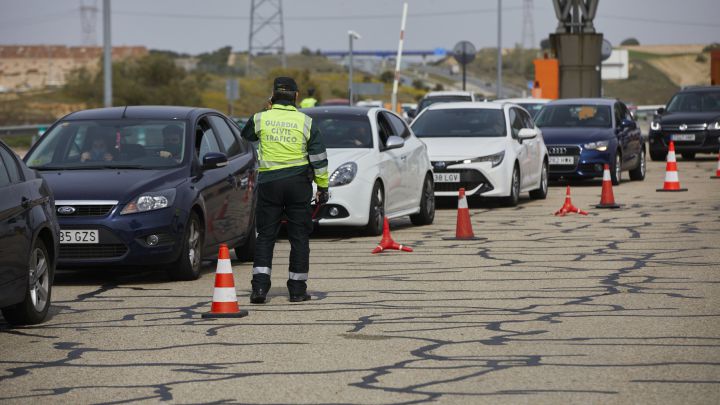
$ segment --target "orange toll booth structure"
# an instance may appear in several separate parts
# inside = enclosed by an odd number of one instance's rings
[[[720,86],[720,50],[716,50],[711,52],[711,85]]]
[[[542,59],[536,59],[533,61],[535,72],[535,80],[532,92],[532,97],[535,98],[558,99],[559,95],[559,63],[557,59],[547,57]]]

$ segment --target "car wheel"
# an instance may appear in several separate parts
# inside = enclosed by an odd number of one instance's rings
[[[370,235],[374,236],[381,235],[384,221],[384,194],[380,182],[376,182],[372,190],[370,201],[368,223],[366,227],[366,232]]]
[[[251,224],[249,228],[249,234],[243,244],[235,247],[234,249],[237,259],[243,262],[251,262],[254,260],[254,256],[257,234],[254,217]]]
[[[545,199],[547,195],[548,187],[548,166],[547,161],[544,161],[542,166],[541,173],[541,177],[540,184],[538,189],[532,190],[529,193],[530,198],[535,199]]]
[[[410,216],[411,222],[415,225],[428,225],[433,223],[435,214],[434,190],[433,181],[431,177],[428,174],[425,178],[421,195],[420,204],[420,212]]]
[[[174,280],[196,280],[199,276],[203,256],[204,236],[204,227],[197,214],[193,211],[188,220],[184,237],[182,250],[179,258],[169,269],[169,275]]]
[[[666,160],[666,156],[667,154],[666,152],[658,151],[652,151],[651,149],[650,154],[651,160],[656,161],[662,161]]]
[[[504,205],[506,206],[513,207],[517,205],[519,200],[520,186],[520,174],[519,169],[516,164],[513,169],[510,186],[510,195],[504,198]]]
[[[612,185],[619,185],[621,181],[622,169],[622,157],[620,151],[617,151],[615,157],[614,162],[611,167],[611,177]]]
[[[644,180],[646,173],[646,156],[645,149],[642,147],[638,165],[635,169],[629,171],[629,176],[631,180],[636,181],[640,181]]]
[[[685,160],[694,160],[696,155],[696,153],[694,152],[684,152],[683,151],[682,156]]]
[[[54,274],[54,265],[42,240],[38,239],[35,242],[31,250],[28,265],[28,282],[24,300],[17,304],[2,309],[3,317],[11,324],[19,325],[36,324],[44,321],[50,306],[52,285]]]

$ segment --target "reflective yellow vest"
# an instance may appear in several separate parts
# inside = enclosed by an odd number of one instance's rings
[[[309,164],[308,158],[307,145],[310,135],[312,120],[309,116],[297,111],[296,107],[274,104],[272,109],[255,114],[253,118],[256,135],[260,141],[258,149],[259,167],[259,172],[276,170]]]
[[[317,100],[316,99],[312,97],[310,97],[303,99],[300,103],[300,107],[303,108],[309,108],[313,107],[317,104]]]

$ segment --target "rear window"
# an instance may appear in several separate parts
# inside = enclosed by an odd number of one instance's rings
[[[313,120],[313,126],[319,130],[326,148],[373,148],[372,132],[369,120],[367,116],[350,115],[342,114],[309,114]]]
[[[612,116],[610,107],[606,105],[575,104],[571,105],[546,105],[534,120],[538,127],[589,127],[612,128]]]
[[[672,97],[667,107],[667,112],[713,112],[720,111],[720,92],[687,92],[683,93],[679,93]]]
[[[506,125],[503,111],[498,109],[476,109],[439,109],[426,111],[415,120],[411,127],[415,135],[419,137],[504,137],[506,133]]]
[[[426,98],[420,101],[418,108],[418,113],[424,109],[433,104],[439,103],[458,102],[468,102],[473,100],[469,95],[455,95],[453,96],[438,96]]]
[[[533,118],[537,117],[538,114],[541,110],[544,105],[545,104],[535,103],[519,103],[518,105],[522,106],[525,109],[530,113]]]

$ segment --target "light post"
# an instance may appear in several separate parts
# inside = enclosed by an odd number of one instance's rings
[[[353,39],[361,39],[361,37],[356,31],[348,30],[349,42],[349,89],[348,93],[349,105],[353,105],[353,95],[354,97],[353,90]]]
[[[111,21],[110,0],[103,0],[103,50],[104,90],[104,107],[112,107],[112,56],[111,33]]]

